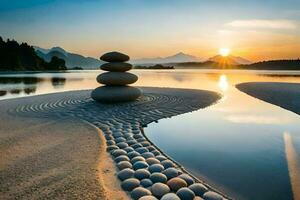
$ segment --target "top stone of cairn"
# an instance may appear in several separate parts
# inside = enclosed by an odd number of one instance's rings
[[[107,62],[125,62],[129,60],[130,59],[128,55],[123,54],[119,52],[109,52],[107,53],[106,53],[100,57],[101,60]]]

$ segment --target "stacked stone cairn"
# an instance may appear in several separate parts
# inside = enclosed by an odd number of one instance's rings
[[[131,73],[125,72],[132,69],[132,65],[126,62],[130,59],[128,55],[123,54],[119,52],[110,52],[106,53],[99,58],[107,63],[102,64],[100,68],[105,71],[109,71],[99,75],[97,78],[97,82],[106,85],[97,88],[91,92],[91,97],[96,101],[107,103],[111,103],[132,101],[136,100],[142,94],[140,89],[133,87],[127,85],[132,84],[138,80],[137,76]]]

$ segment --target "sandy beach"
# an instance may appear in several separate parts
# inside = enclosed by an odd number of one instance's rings
[[[298,114],[300,114],[300,84],[296,83],[288,83],[268,82],[248,82],[250,83],[246,83],[238,84],[236,87],[240,90],[254,97],[275,105],[279,106],[285,109],[289,110]]]
[[[114,154],[113,149],[121,149],[121,145],[117,146],[116,141],[118,137],[126,138],[127,142],[131,139],[135,139],[135,144],[143,145],[149,149],[147,156],[160,156],[165,157],[163,153],[144,138],[140,128],[154,121],[203,108],[215,103],[220,97],[217,93],[207,91],[159,88],[142,88],[145,95],[136,102],[110,105],[96,103],[90,99],[90,90],[82,91],[58,93],[25,98],[21,98],[1,101],[0,106],[1,113],[0,118],[1,122],[0,139],[1,158],[0,169],[1,199],[130,199],[129,193],[124,192],[116,175],[119,171],[116,166],[115,156],[109,154]],[[219,195],[215,189],[205,185],[208,189],[208,195]],[[172,165],[180,171],[178,164],[169,160]]]

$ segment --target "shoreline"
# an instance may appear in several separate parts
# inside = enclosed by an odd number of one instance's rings
[[[253,97],[272,104],[300,115],[300,84],[298,83],[271,82],[246,82],[248,83],[243,83],[236,85],[236,88],[245,93]]]
[[[128,138],[124,141],[129,141],[130,138],[135,140],[137,144],[147,147],[151,147],[152,151],[147,150],[150,157],[159,155],[163,156],[164,154],[144,136],[140,128],[152,122],[163,118],[170,117],[206,107],[216,102],[221,97],[213,92],[197,90],[162,88],[142,88],[146,95],[137,102],[114,105],[101,104],[91,101],[89,94],[90,91],[77,91],[37,96],[24,99],[24,105],[19,105],[14,109],[10,109],[9,114],[13,116],[17,116],[49,119],[50,118],[77,118],[86,121],[101,130],[105,134],[102,134],[106,139],[108,146],[108,151],[114,155],[113,149],[122,149],[120,144],[114,141],[118,138]],[[191,174],[185,171],[181,165],[166,157],[181,173]],[[220,192],[207,185],[209,191],[218,192],[214,194],[219,196]],[[118,171],[112,170],[108,176],[110,181],[112,174],[119,172]],[[204,183],[194,177],[194,181]],[[115,156],[109,156],[112,161]],[[113,184],[106,187],[111,189]],[[13,102],[19,102],[16,98]],[[121,145],[129,146],[126,143]],[[102,174],[108,174],[102,171]],[[115,180],[119,182],[116,177]],[[119,186],[118,191],[120,184],[114,185]],[[107,157],[105,160],[109,160]],[[99,177],[105,177],[104,175]],[[222,193],[221,195],[225,197]]]

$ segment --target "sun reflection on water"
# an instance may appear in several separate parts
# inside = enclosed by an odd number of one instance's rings
[[[223,74],[219,77],[218,83],[218,87],[223,91],[227,91],[227,90],[229,86],[227,78],[227,76]]]

